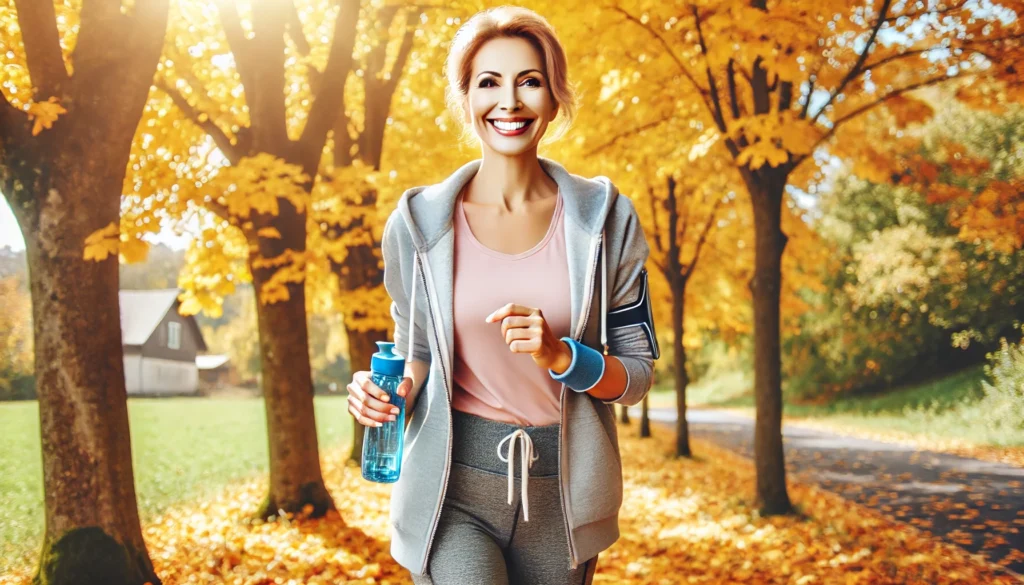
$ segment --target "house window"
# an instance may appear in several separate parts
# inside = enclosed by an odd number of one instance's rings
[[[181,324],[176,322],[168,322],[168,336],[167,347],[171,349],[180,349],[181,345]]]

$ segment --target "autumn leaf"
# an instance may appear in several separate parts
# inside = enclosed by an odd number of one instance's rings
[[[88,260],[101,261],[106,259],[108,255],[117,254],[120,246],[120,240],[119,227],[117,223],[112,222],[105,227],[92,233],[86,238],[83,259]]]
[[[34,102],[27,107],[27,112],[30,120],[34,120],[34,124],[32,130],[32,135],[36,136],[41,133],[43,129],[50,129],[52,125],[57,119],[59,115],[67,113],[67,110],[60,105],[56,97],[51,96],[46,102]]]

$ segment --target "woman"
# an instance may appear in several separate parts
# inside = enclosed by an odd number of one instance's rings
[[[446,65],[450,106],[480,141],[483,157],[461,167],[441,183],[407,190],[385,225],[382,246],[397,348],[406,352],[406,376],[397,392],[405,398],[408,418],[402,474],[393,488],[391,506],[392,556],[412,573],[414,582],[440,585],[513,584],[549,585],[591,583],[599,553],[617,540],[622,479],[613,404],[637,405],[650,389],[654,358],[658,357],[644,267],[649,250],[632,203],[605,178],[585,179],[536,154],[549,123],[562,113],[560,132],[573,120],[574,96],[567,80],[565,54],[548,22],[530,10],[505,6],[475,14],[456,34]],[[362,425],[379,425],[395,417],[386,395],[363,370],[348,384],[350,411]]]

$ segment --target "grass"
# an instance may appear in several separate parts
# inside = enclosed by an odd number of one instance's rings
[[[144,522],[176,503],[204,497],[231,482],[255,474],[266,474],[268,469],[268,452],[265,411],[262,399],[229,399],[174,398],[170,399],[132,399],[128,401],[134,470],[139,507]],[[0,564],[0,574],[6,560],[20,557],[41,545],[44,521],[41,451],[37,402],[0,403],[0,428],[4,429],[0,461],[0,500],[3,504],[0,513]],[[327,448],[346,442],[351,434],[351,422],[345,397],[315,397],[318,438],[321,446]]]
[[[928,438],[962,441],[977,445],[1024,446],[1024,430],[996,429],[986,422],[988,418],[987,405],[982,401],[981,382],[984,377],[982,366],[976,366],[944,377],[894,389],[884,394],[844,397],[825,405],[796,404],[790,401],[785,401],[784,414],[788,417],[822,420],[845,426],[870,430],[895,431]],[[687,392],[688,406],[720,407],[751,410],[755,407],[750,374],[734,372],[692,384]],[[665,377],[652,389],[650,407],[655,408],[675,408],[675,399],[671,378]]]

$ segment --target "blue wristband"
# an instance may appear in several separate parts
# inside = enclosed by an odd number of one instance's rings
[[[553,370],[549,369],[549,375],[556,381],[565,383],[567,387],[577,392],[584,392],[592,388],[603,377],[605,368],[605,361],[602,353],[590,347],[576,341],[569,336],[560,338],[570,347],[572,354],[572,360],[566,371],[557,375]]]

